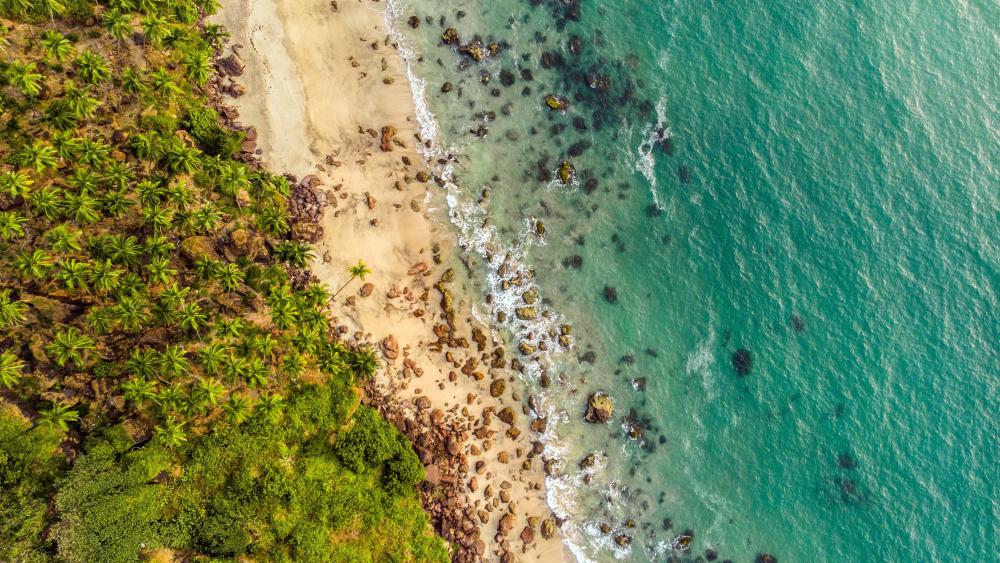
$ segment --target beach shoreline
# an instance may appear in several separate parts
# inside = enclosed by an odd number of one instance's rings
[[[216,22],[225,26],[232,37],[220,60],[236,55],[235,63],[219,67],[243,67],[221,80],[230,94],[223,101],[239,110],[238,124],[253,128],[247,149],[267,167],[293,174],[314,198],[311,207],[326,208],[315,225],[295,229],[299,238],[314,239],[317,259],[311,271],[334,291],[341,290],[332,307],[334,322],[346,343],[372,346],[382,354],[384,368],[366,390],[366,401],[379,409],[409,437],[428,472],[421,495],[439,533],[455,547],[455,560],[562,560],[566,558],[557,523],[547,506],[541,444],[526,401],[524,385],[510,367],[511,354],[471,315],[475,297],[455,276],[457,241],[442,211],[447,204],[417,150],[420,128],[404,61],[397,56],[381,3],[366,1],[332,3],[322,0],[226,0]],[[352,280],[346,271],[360,259],[373,271],[365,280]]]

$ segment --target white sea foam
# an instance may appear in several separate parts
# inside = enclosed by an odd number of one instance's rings
[[[519,242],[505,245],[495,226],[489,224],[487,210],[466,196],[454,180],[454,166],[450,161],[443,165],[436,162],[454,152],[443,148],[438,122],[427,104],[426,81],[416,74],[415,67],[418,57],[415,47],[396,25],[402,5],[401,0],[388,0],[385,14],[385,24],[406,66],[421,137],[426,142],[419,145],[420,153],[442,181],[451,222],[457,227],[459,244],[467,252],[481,256],[486,263],[485,282],[492,295],[491,304],[479,303],[473,307],[473,314],[490,327],[500,311],[504,312],[509,320],[504,327],[511,332],[516,341],[544,336],[564,322],[561,316],[550,311],[548,316],[539,315],[533,322],[517,320],[515,309],[522,304],[521,294],[530,288],[539,289],[531,280],[525,285],[511,284],[504,290],[504,283],[510,276],[500,276],[499,269],[506,264],[508,272],[530,272],[525,263],[526,246],[545,243],[533,234],[534,222],[525,226],[526,232]],[[581,484],[578,476],[548,476],[546,480],[546,501],[553,513],[567,521],[562,527],[565,545],[578,562],[591,562],[583,549],[585,533],[572,518],[578,513],[578,492]],[[542,438],[545,458],[564,460],[571,447],[556,434],[557,424],[550,424]],[[522,378],[536,384],[545,369],[555,369],[555,353],[551,351],[539,351],[541,362],[527,364]],[[569,423],[569,415],[548,401],[547,395],[543,391],[537,398],[541,415],[549,417],[549,421]]]
[[[662,141],[672,137],[672,132],[666,125],[666,99],[662,96],[655,105],[656,121],[645,126],[640,135],[642,139],[637,147],[634,156],[634,169],[643,175],[650,185],[650,190],[655,206],[661,211],[666,211],[659,198],[655,169],[656,161],[655,153]]]

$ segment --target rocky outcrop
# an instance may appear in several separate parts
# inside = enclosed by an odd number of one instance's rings
[[[611,421],[613,409],[613,402],[610,396],[602,392],[597,392],[590,395],[587,402],[587,409],[585,415],[585,421],[592,423],[607,423]]]

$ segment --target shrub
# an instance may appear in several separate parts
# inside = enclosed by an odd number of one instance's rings
[[[204,152],[212,156],[220,156],[229,159],[241,149],[243,140],[243,134],[239,132],[228,130],[221,126],[218,115],[215,110],[207,107],[192,107],[188,112],[184,125],[193,138]]]

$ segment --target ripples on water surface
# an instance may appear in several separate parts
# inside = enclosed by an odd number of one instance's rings
[[[1000,194],[1000,7],[991,2],[587,1],[576,7],[559,1],[398,1],[393,3],[394,22],[414,53],[412,71],[426,83],[426,106],[435,118],[440,145],[458,157],[450,203],[472,252],[503,246],[533,271],[546,306],[574,324],[577,350],[557,356],[544,391],[535,372],[526,379],[562,419],[551,447],[566,460],[552,486],[552,503],[572,516],[565,529],[580,558],[648,560],[705,555],[707,548],[740,562],[770,552],[783,561],[995,561],[997,536],[998,256]],[[497,58],[470,64],[439,40],[446,26],[508,44]],[[615,424],[597,427],[581,423],[587,392],[601,389],[615,397]],[[632,408],[646,435],[632,441],[619,422]],[[565,95],[573,104],[566,113],[546,110],[546,94]],[[577,171],[571,187],[558,182],[557,168],[568,157]],[[596,467],[583,473],[576,464],[590,452],[601,452]],[[684,531],[694,531],[688,553],[671,545]],[[492,269],[479,262],[474,277],[486,286]],[[605,286],[617,290],[617,304],[604,299]],[[546,226],[542,239],[531,233],[538,219]],[[422,19],[416,31],[406,24],[413,13]],[[629,549],[618,548],[618,536],[632,538]],[[498,292],[493,304],[514,304]]]

